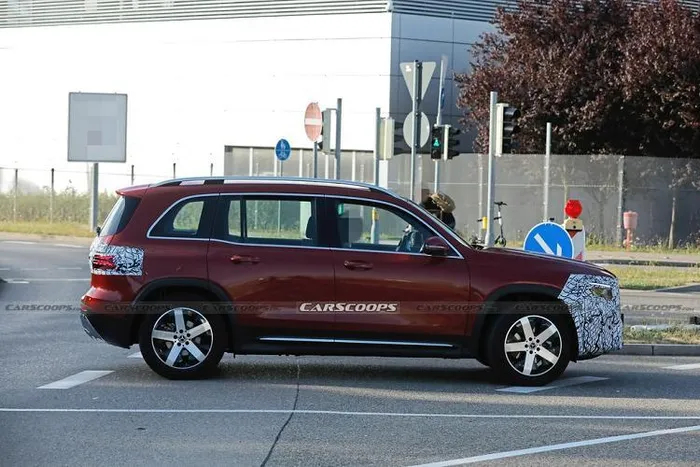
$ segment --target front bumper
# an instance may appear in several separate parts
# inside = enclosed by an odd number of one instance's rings
[[[569,310],[574,321],[578,339],[578,360],[590,359],[623,348],[623,323],[620,302],[619,284],[616,278],[607,276],[576,274],[571,274],[567,282],[558,297],[569,306]],[[592,290],[597,283],[611,288],[611,297],[607,298],[595,295]]]

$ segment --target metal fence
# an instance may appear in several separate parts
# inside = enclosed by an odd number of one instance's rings
[[[700,160],[663,158],[645,158],[604,155],[552,155],[549,159],[549,188],[545,189],[545,169],[547,160],[544,155],[508,155],[495,159],[496,199],[508,203],[503,209],[505,234],[509,240],[521,241],[532,226],[549,217],[561,222],[564,216],[563,209],[567,199],[579,199],[585,207],[582,216],[589,240],[619,244],[622,237],[622,213],[629,209],[639,213],[639,224],[635,233],[637,244],[667,243],[673,220],[675,244],[700,244]],[[0,168],[0,221],[88,222],[89,206],[89,171]],[[466,235],[482,235],[479,219],[486,214],[487,158],[478,154],[462,154],[448,162],[441,162],[440,190],[449,194],[456,202],[457,229]],[[275,159],[273,148],[227,146],[224,153],[223,175],[297,176],[312,177],[315,168],[311,149],[296,149],[286,162]],[[107,190],[100,197],[100,220],[105,216],[114,198],[110,195],[116,187],[155,182],[173,177],[176,169],[165,163],[163,173],[141,173],[136,166],[123,166],[124,173],[100,172],[100,186]],[[371,151],[342,151],[340,175],[342,179],[374,183],[374,160]],[[390,189],[404,196],[409,196],[410,159],[408,155],[397,155],[383,167],[381,181]],[[416,169],[416,188],[433,189],[434,162],[424,154]],[[321,153],[318,158],[318,178],[334,178],[335,158]],[[208,161],[199,168],[177,169],[177,176],[219,175]],[[548,202],[545,206],[545,192],[548,192]]]

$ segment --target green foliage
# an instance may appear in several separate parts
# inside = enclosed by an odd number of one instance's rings
[[[15,199],[12,193],[0,193],[0,222],[43,222],[87,224],[89,220],[90,204],[90,196],[86,193],[79,193],[70,188],[53,195],[53,218],[51,218],[51,197],[49,192],[26,194],[18,194],[16,200],[16,218],[14,214]],[[99,197],[99,211],[98,218],[99,224],[104,220],[118,198],[115,194],[101,193]]]

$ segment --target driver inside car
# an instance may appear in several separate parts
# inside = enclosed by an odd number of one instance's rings
[[[437,192],[430,194],[425,189],[423,195],[423,199],[420,205],[433,215],[439,219],[451,229],[455,228],[456,223],[454,215],[452,213],[455,207],[454,201],[446,194]],[[427,233],[420,230],[409,224],[404,231],[404,234],[398,246],[397,251],[418,253],[422,249]]]

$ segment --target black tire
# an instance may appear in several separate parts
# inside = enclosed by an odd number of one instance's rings
[[[499,312],[500,316],[495,320],[488,336],[486,359],[499,378],[510,384],[525,386],[542,386],[554,381],[562,374],[570,362],[572,343],[567,320],[571,319],[566,311],[560,311],[561,307],[552,303],[544,304],[529,303],[511,306]],[[545,330],[553,333],[541,342],[536,338],[542,336]],[[530,326],[532,332],[527,332],[523,324]],[[510,351],[506,351],[506,344],[509,344]],[[522,352],[518,349],[522,345]]]
[[[220,315],[204,311],[201,298],[177,297],[177,299],[168,299],[168,305],[160,306],[157,312],[146,315],[139,330],[139,347],[144,360],[153,371],[163,377],[174,380],[199,379],[214,375],[227,347],[228,339],[225,325]],[[192,335],[188,332],[196,328],[200,334]],[[161,338],[154,337],[154,330]]]

